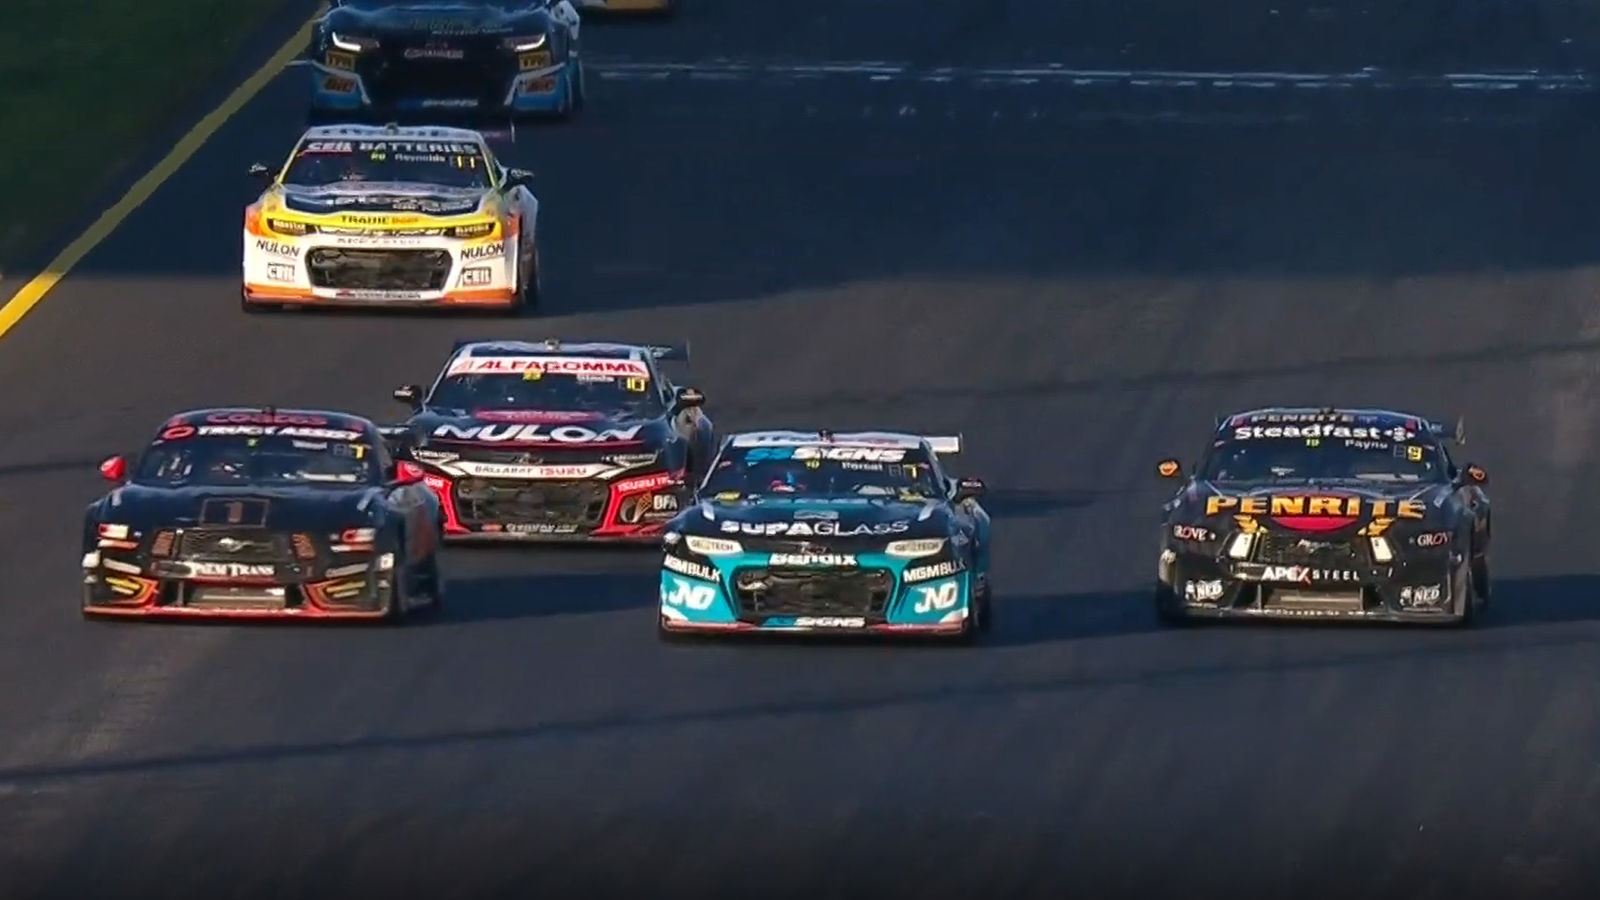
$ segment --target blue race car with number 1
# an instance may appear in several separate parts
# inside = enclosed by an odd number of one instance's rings
[[[946,476],[938,457],[960,452],[960,438],[877,432],[852,433],[769,431],[734,435],[723,442],[697,494],[696,503],[665,526],[658,626],[663,637],[696,632],[894,633],[935,635],[968,641],[990,625],[989,547],[990,519],[978,501],[985,487],[981,479]]]

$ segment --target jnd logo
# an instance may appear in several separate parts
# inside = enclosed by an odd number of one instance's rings
[[[711,606],[715,597],[716,587],[708,585],[697,585],[682,579],[672,578],[673,588],[670,592],[663,588],[663,598],[668,604],[698,611],[704,611]]]
[[[959,587],[957,583],[952,581],[937,586],[925,587],[918,589],[921,598],[913,608],[914,613],[923,614],[933,611],[942,611],[952,609],[958,601]]]

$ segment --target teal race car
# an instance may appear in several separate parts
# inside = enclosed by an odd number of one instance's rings
[[[658,629],[663,636],[721,632],[915,634],[970,640],[990,625],[989,545],[990,518],[979,502],[985,486],[979,478],[954,478],[945,472],[940,459],[960,452],[961,439],[886,432],[766,431],[732,435],[722,442],[691,505],[664,527]]]

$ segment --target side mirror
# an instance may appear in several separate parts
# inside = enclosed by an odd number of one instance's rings
[[[1181,463],[1175,459],[1167,459],[1160,461],[1157,465],[1157,472],[1160,477],[1169,479],[1178,478],[1183,475],[1183,469]]]
[[[413,409],[419,409],[422,404],[423,390],[420,385],[408,384],[395,388],[392,395],[395,400],[404,404]]]
[[[250,165],[248,173],[252,178],[261,179],[269,179],[273,173],[265,164],[257,162]]]
[[[515,168],[507,169],[506,180],[509,185],[516,186],[530,186],[534,180],[534,173],[525,169]]]
[[[117,455],[105,459],[99,466],[99,472],[105,480],[120,484],[125,480],[127,473],[127,462],[124,456]]]
[[[961,502],[969,500],[975,500],[983,496],[986,491],[986,484],[982,479],[971,477],[963,477],[956,480],[952,496],[953,502]]]
[[[675,401],[678,408],[683,409],[703,407],[705,401],[705,396],[700,390],[690,387],[679,387],[676,392]]]
[[[1462,468],[1459,478],[1463,484],[1483,485],[1487,484],[1489,479],[1487,472],[1481,467],[1475,464],[1468,464]]]
[[[414,463],[406,461],[398,461],[394,465],[391,482],[395,486],[406,486],[415,484],[423,481],[425,473],[421,467]]]

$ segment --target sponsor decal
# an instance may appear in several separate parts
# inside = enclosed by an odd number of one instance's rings
[[[1401,426],[1383,427],[1373,427],[1341,425],[1328,423],[1316,423],[1303,425],[1241,426],[1233,429],[1233,439],[1240,441],[1257,439],[1294,438],[1332,438],[1337,439],[1405,442],[1413,440],[1418,436],[1416,432]]]
[[[291,244],[260,238],[256,238],[254,244],[256,249],[269,255],[285,257],[297,257],[299,250]]]
[[[1414,500],[1366,499],[1361,497],[1312,494],[1286,494],[1255,496],[1209,496],[1206,502],[1206,516],[1226,514],[1253,516],[1269,516],[1286,528],[1305,531],[1333,531],[1349,526],[1365,515],[1377,518],[1421,519],[1424,515],[1425,503]]]
[[[796,617],[793,621],[793,627],[802,628],[860,628],[865,627],[866,623],[865,619],[861,617]]]
[[[423,108],[476,108],[479,104],[479,100],[470,98],[458,98],[454,99],[424,99],[418,105]]]
[[[439,47],[430,46],[419,48],[415,47],[406,49],[403,54],[406,60],[431,59],[459,60],[464,58],[464,50],[460,48]]]
[[[538,535],[569,534],[577,533],[577,525],[541,523],[507,523],[502,527],[506,533],[515,534]],[[486,525],[485,530],[490,530]]]
[[[703,611],[710,608],[715,599],[717,588],[708,584],[699,584],[677,577],[668,579],[672,585],[670,589],[664,584],[661,590],[661,598],[664,603],[697,611]]]
[[[568,356],[460,356],[452,361],[446,372],[447,376],[462,374],[525,374],[529,373],[613,376],[649,378],[650,372],[646,364],[640,360]]]
[[[918,600],[913,607],[913,612],[921,614],[952,609],[957,604],[959,596],[959,586],[954,581],[935,586],[917,588]]]
[[[391,247],[419,247],[434,243],[425,237],[415,237],[393,236],[380,232],[363,235],[350,236],[342,235],[333,236],[333,243],[340,246],[370,247],[374,246]],[[391,292],[373,291],[368,293],[377,296],[386,295]]]
[[[322,416],[291,413],[226,412],[209,414],[205,418],[204,422],[218,424],[298,425],[321,426],[329,425],[331,421]]]
[[[1418,547],[1427,548],[1434,548],[1444,546],[1449,543],[1451,536],[1449,532],[1442,531],[1429,533],[1420,534],[1415,538],[1415,542]]]
[[[845,446],[799,446],[795,447],[759,447],[749,450],[745,456],[747,462],[787,460],[814,460],[891,463],[903,461],[908,450],[897,448],[888,448]]]
[[[1264,566],[1258,579],[1265,582],[1272,582],[1306,584],[1334,582],[1349,583],[1362,581],[1360,573],[1352,570],[1324,569],[1301,566]]]
[[[797,520],[837,520],[839,513],[834,510],[803,510],[795,513],[793,517]]]
[[[648,518],[652,519],[671,518],[670,514],[675,513],[678,507],[677,498],[670,494],[653,494],[645,493],[632,495],[623,500],[618,508],[617,519],[624,524],[636,524]]]
[[[493,281],[493,273],[489,267],[473,267],[464,270],[460,278],[460,285],[464,287],[490,285]]]
[[[319,440],[353,442],[362,440],[362,433],[335,429],[293,426],[215,425],[213,426],[200,426],[196,433],[201,436],[247,436],[254,437],[275,436]]]
[[[1409,607],[1426,606],[1430,607],[1438,605],[1443,597],[1442,585],[1438,584],[1418,586],[1407,586],[1400,589],[1399,596],[1401,605]]]
[[[716,573],[708,566],[669,555],[663,558],[664,567],[674,572],[707,581],[718,581]]]
[[[397,301],[402,300],[422,300],[426,296],[423,292],[417,291],[360,289],[362,290],[340,290],[334,291],[332,296],[338,299],[349,299],[360,300],[364,299]]]
[[[198,562],[190,562],[186,564],[192,575],[200,577],[235,578],[257,578],[274,576],[275,568],[271,565],[257,565],[230,563]]]
[[[673,480],[672,476],[666,472],[627,480],[616,483],[615,490],[622,494],[658,489],[669,485]]]
[[[466,475],[478,477],[539,480],[544,479],[586,479],[595,477],[613,468],[603,464],[553,465],[527,465],[461,461],[446,468],[454,468]]]
[[[1183,524],[1172,526],[1172,534],[1175,539],[1183,541],[1200,542],[1207,542],[1213,540],[1216,535],[1210,530],[1200,526]]]
[[[294,282],[295,268],[293,264],[279,263],[269,263],[266,267],[267,277],[269,281],[284,282]]]
[[[433,429],[433,437],[462,441],[481,441],[487,444],[601,444],[633,440],[643,425],[631,425],[626,428],[604,428],[598,431],[578,425],[558,425],[553,428],[545,425],[474,425],[462,426],[445,424]]]
[[[769,566],[793,566],[854,567],[858,565],[857,556],[848,554],[800,554],[774,553],[769,556]]]
[[[1216,601],[1222,597],[1224,588],[1222,580],[1205,580],[1203,581],[1187,581],[1184,585],[1184,598],[1189,601],[1208,602]]]
[[[720,527],[722,532],[762,536],[832,536],[845,537],[861,535],[885,535],[903,533],[910,529],[910,519],[885,523],[865,523],[853,526],[845,526],[835,522],[778,522],[762,523],[723,521]]]
[[[919,582],[941,577],[952,576],[964,570],[965,566],[951,561],[906,568],[902,579],[907,583]]]
[[[499,257],[505,255],[505,243],[501,240],[484,245],[463,247],[460,254],[463,260],[476,260],[494,257]]]
[[[557,424],[564,424],[599,421],[605,418],[603,413],[584,411],[499,410],[476,410],[471,413],[472,418],[486,422],[503,422]]]

